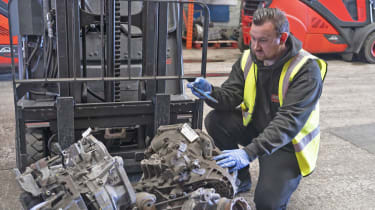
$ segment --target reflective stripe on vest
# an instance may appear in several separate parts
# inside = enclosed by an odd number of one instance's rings
[[[256,93],[256,88],[257,66],[252,62],[250,54],[250,50],[245,50],[241,61],[241,67],[244,72],[245,85],[244,89],[244,93],[248,93],[246,97],[250,100],[244,100],[241,104],[240,106],[242,111],[243,118],[243,122],[244,126],[247,126],[250,122],[252,118],[252,114],[255,103]]]
[[[314,170],[316,163],[319,148],[320,138],[319,115],[319,104],[318,102],[300,132],[296,135],[292,141],[295,151],[296,156],[300,169],[302,175],[305,176],[309,174]],[[299,50],[301,51],[294,57],[284,64],[280,77],[278,92],[281,107],[283,104],[283,100],[287,92],[290,83],[301,68],[306,63],[308,59],[312,59],[316,60],[320,68],[322,80],[324,80],[326,74],[327,68],[326,62],[318,58],[303,50]],[[243,123],[245,127],[250,123],[255,103],[256,92],[256,88],[257,66],[251,61],[250,50],[244,52],[241,63],[241,67],[244,72],[245,80],[244,97],[244,101],[241,105],[243,116]]]

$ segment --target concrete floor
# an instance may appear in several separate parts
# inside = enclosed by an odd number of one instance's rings
[[[345,140],[334,135],[332,131],[337,128],[355,125],[363,125],[375,123],[375,65],[366,64],[359,62],[348,63],[331,56],[332,57],[323,57],[328,60],[328,72],[320,105],[321,109],[321,146],[317,169],[313,174],[303,179],[298,189],[293,195],[287,209],[375,209],[375,155]],[[1,143],[0,152],[0,209],[21,209],[17,199],[20,192],[11,169],[15,167],[14,138],[15,133],[13,99],[11,82],[0,82],[0,139]],[[233,63],[241,53],[236,49],[224,50],[210,50],[208,55],[210,59],[223,62],[209,62],[207,66],[208,73],[228,73]],[[185,63],[185,73],[199,72],[201,66],[196,63]],[[200,52],[196,50],[184,51],[184,59],[196,59],[200,57]],[[256,183],[258,168],[258,164],[256,160],[251,166],[252,180]],[[250,192],[239,194],[248,200],[252,207],[254,207],[252,200],[255,184]],[[224,81],[226,77],[212,77],[208,79],[217,86]],[[205,115],[210,110],[205,106]]]

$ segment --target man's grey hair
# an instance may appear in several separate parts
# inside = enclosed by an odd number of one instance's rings
[[[258,26],[263,24],[268,21],[270,21],[274,26],[278,36],[282,34],[280,33],[287,32],[289,35],[289,23],[284,12],[277,8],[258,8],[253,15],[253,18],[252,23]]]

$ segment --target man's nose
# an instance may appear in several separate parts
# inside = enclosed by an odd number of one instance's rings
[[[252,41],[253,49],[255,50],[257,50],[261,49],[261,48],[258,41]]]

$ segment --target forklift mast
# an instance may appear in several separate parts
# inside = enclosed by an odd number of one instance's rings
[[[165,0],[150,0],[144,1],[126,0],[12,0],[9,3],[9,21],[11,44],[13,35],[18,36],[18,45],[11,48],[18,48],[19,71],[17,78],[14,63],[15,56],[12,52],[14,97],[15,102],[17,167],[22,171],[30,164],[46,156],[57,154],[80,138],[79,134],[90,126],[98,139],[102,139],[111,154],[121,156],[128,173],[137,173],[141,171],[139,161],[143,159],[143,151],[149,144],[159,126],[178,123],[190,123],[193,128],[202,128],[203,101],[189,98],[185,95],[183,81],[196,79],[184,75],[182,53],[182,13],[184,6],[192,2]],[[201,77],[206,75],[207,41],[209,14],[207,6],[198,2],[204,9],[204,42],[202,50]]]

